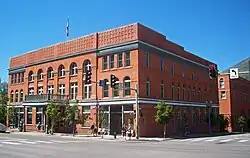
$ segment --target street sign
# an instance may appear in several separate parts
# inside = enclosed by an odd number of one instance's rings
[[[235,79],[239,78],[239,75],[238,68],[231,68],[230,71],[230,79]]]

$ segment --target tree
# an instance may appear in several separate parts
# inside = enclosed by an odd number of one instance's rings
[[[239,124],[241,128],[241,132],[244,132],[244,127],[247,123],[246,117],[243,115],[241,115],[238,119],[238,124]]]
[[[101,106],[98,108],[99,122],[99,127],[102,129],[103,129],[104,125],[104,123],[105,125],[107,120],[106,117],[105,110],[103,106]],[[102,139],[103,137],[104,132],[102,131],[101,133],[102,135]]]
[[[53,134],[54,126],[56,122],[60,115],[60,106],[58,104],[54,103],[50,103],[46,108],[46,114],[48,118],[49,120],[50,118],[51,124],[51,129],[50,127],[51,131],[51,134]]]
[[[7,108],[7,114],[9,123],[10,124],[8,125],[13,124],[14,127],[14,113],[15,111],[13,106]]]
[[[66,104],[65,111],[64,110],[65,116],[64,114],[64,119],[68,124],[72,126],[72,132],[74,136],[75,133],[75,125],[80,121],[80,117],[78,107],[79,106],[75,105],[72,106],[68,104]]]
[[[166,133],[167,125],[171,118],[172,118],[173,112],[173,106],[167,105],[163,102],[162,101],[158,103],[156,107],[157,111],[155,118],[155,121],[161,124],[164,124],[164,138],[166,137]]]
[[[4,93],[1,89],[0,91],[0,96],[1,94],[0,100],[1,98],[0,103],[1,101],[0,108],[0,123],[1,123],[5,124],[5,122],[6,124],[5,119],[7,115],[7,106],[8,98],[7,93]]]

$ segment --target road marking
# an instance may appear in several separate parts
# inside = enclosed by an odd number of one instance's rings
[[[67,143],[69,142],[63,141],[52,140],[52,142],[57,143]]]
[[[190,141],[194,142],[201,141],[206,139],[208,138],[197,138]]]
[[[0,143],[3,142],[18,141],[28,140],[26,139],[11,139],[7,140],[0,140]]]
[[[36,144],[36,142],[24,141],[17,141],[21,143],[32,144]]]
[[[218,140],[220,138],[214,138],[210,139],[204,141],[209,142],[210,142]]]
[[[15,145],[21,145],[21,143],[13,142],[1,142],[2,144]]]
[[[241,143],[250,141],[248,140],[239,140],[238,142]]]
[[[235,139],[226,139],[224,140],[219,141],[222,143],[224,142],[228,142],[233,140]]]
[[[192,141],[194,139],[182,139],[178,141],[182,142]]]
[[[44,141],[35,141],[39,143],[43,143],[50,144],[54,142]]]

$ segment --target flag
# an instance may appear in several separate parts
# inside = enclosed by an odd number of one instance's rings
[[[66,35],[68,38],[69,34],[69,18],[68,18],[66,26]]]

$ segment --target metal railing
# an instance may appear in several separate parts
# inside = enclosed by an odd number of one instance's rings
[[[37,101],[67,101],[69,99],[68,96],[68,95],[50,94],[44,94],[40,95],[26,95],[25,98],[25,102],[34,101],[32,102]]]

